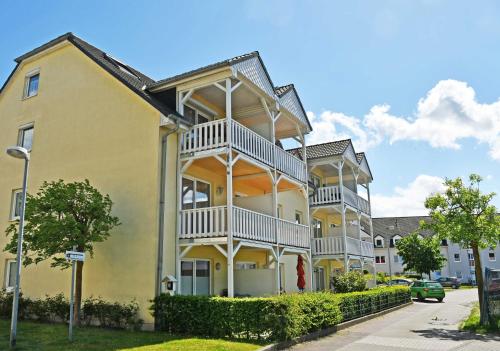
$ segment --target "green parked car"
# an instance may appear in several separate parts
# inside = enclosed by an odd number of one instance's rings
[[[440,302],[442,302],[445,296],[445,292],[443,288],[439,282],[433,281],[419,280],[414,282],[411,286],[411,298],[417,298],[420,302],[428,298],[436,298]]]

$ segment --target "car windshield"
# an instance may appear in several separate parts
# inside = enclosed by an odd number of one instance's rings
[[[440,283],[436,282],[428,282],[427,285],[427,287],[434,288],[440,288],[442,287]]]

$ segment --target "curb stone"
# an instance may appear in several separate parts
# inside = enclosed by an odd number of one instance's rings
[[[376,318],[395,311],[404,308],[413,304],[413,302],[408,302],[408,303],[397,306],[378,312],[355,319],[341,323],[335,326],[325,329],[324,329],[301,336],[292,340],[285,341],[265,346],[256,351],[274,351],[286,349],[297,344],[317,339],[336,333],[336,332],[369,320]]]

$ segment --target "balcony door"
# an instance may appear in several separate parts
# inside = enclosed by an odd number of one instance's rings
[[[211,184],[197,179],[182,177],[182,209],[194,209],[201,208],[210,207],[211,199]]]
[[[316,238],[322,238],[323,236],[323,225],[321,220],[314,218],[312,219],[313,231],[313,237]]]
[[[324,268],[322,267],[317,267],[315,268],[314,269],[314,277],[315,291],[324,291],[325,289],[325,279]]]
[[[186,295],[203,295],[207,296],[211,294],[211,282],[210,261],[202,259],[193,259],[189,260],[181,260],[181,294]]]

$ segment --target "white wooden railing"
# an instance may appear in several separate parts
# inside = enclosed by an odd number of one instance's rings
[[[308,226],[281,219],[277,219],[278,229],[278,244],[285,245],[301,247],[309,247],[310,243],[310,230]]]
[[[289,175],[303,182],[307,182],[307,172],[305,163],[290,153],[284,150],[277,146],[275,146],[276,158],[276,168],[280,171]]]
[[[233,237],[243,239],[274,243],[282,245],[292,246],[306,248],[310,248],[310,232],[308,226],[284,220],[264,214],[234,206],[232,219],[233,227]],[[181,223],[179,237],[180,239],[202,238],[227,236],[227,206],[219,206],[196,209],[181,210],[180,219]]]
[[[276,243],[276,218],[249,210],[238,207],[233,207],[233,233],[234,237],[253,240]]]
[[[361,241],[361,255],[367,257],[373,257],[374,252],[374,248],[373,243],[365,241]]]
[[[325,187],[319,187],[314,195],[311,199],[311,205],[316,205],[332,203],[341,202],[341,197],[340,190],[338,186],[327,186]]]
[[[276,166],[278,170],[304,183],[307,181],[307,175],[306,164],[300,159],[279,147],[274,144],[262,136],[239,123],[233,120],[229,122],[225,119],[221,119],[196,125],[195,125],[181,135],[181,153],[182,155],[224,147],[228,145],[228,123],[231,127],[231,144],[234,149],[247,155],[267,165],[272,167]]]
[[[212,237],[225,236],[227,231],[227,225],[226,220],[227,210],[226,206],[219,206],[215,207],[209,207],[197,209],[182,210],[180,214],[181,226],[179,237],[182,238],[195,238]]]
[[[255,132],[235,121],[231,121],[232,129],[232,144],[235,149],[255,158],[260,161],[270,166],[273,166],[274,154],[274,147],[273,143],[264,138]]]
[[[310,205],[319,205],[337,203],[341,203],[341,196],[340,187],[336,185],[332,186],[328,186],[322,187],[317,188],[316,192],[310,201]],[[350,189],[344,186],[343,189],[344,197],[344,201],[349,205],[359,209],[360,210],[365,213],[370,214],[370,207],[369,202],[360,196]]]
[[[313,255],[339,255],[344,253],[344,238],[340,236],[328,236],[320,238],[312,238],[312,251]],[[347,237],[347,253],[353,255],[358,255],[369,257],[373,257],[373,244],[369,242],[359,240],[351,237]]]

